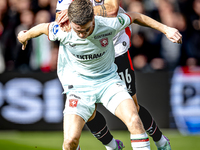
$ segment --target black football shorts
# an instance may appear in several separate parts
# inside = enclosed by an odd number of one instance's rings
[[[117,71],[120,77],[126,84],[129,94],[132,96],[136,93],[135,76],[134,70],[131,58],[128,50],[127,52],[122,55],[119,56],[115,58],[115,62],[118,67],[118,70]]]

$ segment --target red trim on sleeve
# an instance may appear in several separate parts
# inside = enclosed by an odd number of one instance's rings
[[[126,27],[125,29],[125,33],[128,35],[129,39],[129,40],[130,44],[129,42],[130,46],[131,46],[131,31],[129,27]]]
[[[125,14],[130,18],[130,25],[132,22],[132,18],[130,16],[130,14],[129,16],[126,12]]]

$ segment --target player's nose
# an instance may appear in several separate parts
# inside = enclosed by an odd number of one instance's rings
[[[79,37],[84,38],[86,35],[86,33],[79,33]]]

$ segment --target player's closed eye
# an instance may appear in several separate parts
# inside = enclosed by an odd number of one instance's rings
[[[88,32],[89,31],[91,27],[87,28],[85,32]]]
[[[91,27],[88,28],[84,31],[77,31],[75,28],[75,32],[76,31],[79,33],[85,33],[89,32]]]

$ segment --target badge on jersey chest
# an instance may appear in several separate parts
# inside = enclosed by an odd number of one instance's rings
[[[104,39],[100,39],[100,42],[102,47],[106,47],[108,44],[108,38],[102,38]]]

